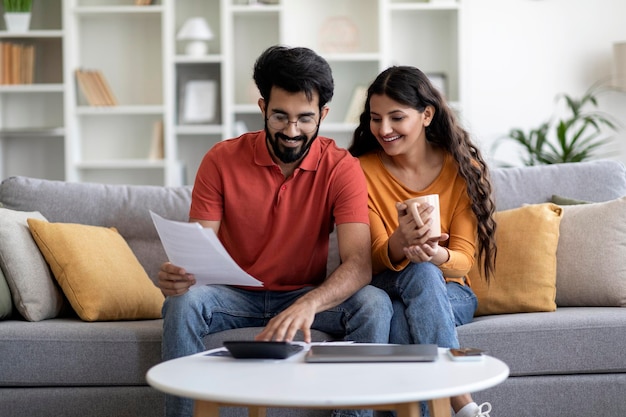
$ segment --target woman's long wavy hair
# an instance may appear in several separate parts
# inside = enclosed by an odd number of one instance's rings
[[[488,167],[479,150],[472,142],[468,133],[458,123],[455,114],[448,106],[440,93],[432,84],[424,73],[415,67],[407,66],[393,66],[382,72],[369,87],[364,110],[360,117],[360,122],[354,133],[353,140],[349,150],[353,156],[358,156],[374,151],[383,150],[370,129],[370,99],[372,95],[384,95],[399,103],[405,104],[422,112],[430,105],[436,110],[431,124],[426,128],[426,138],[429,143],[442,148],[451,154],[459,166],[459,173],[466,182],[472,209],[477,218],[478,226],[477,234],[478,238],[477,260],[483,271],[487,282],[494,273],[495,269],[496,248],[495,237],[496,223],[493,217],[495,209]]]

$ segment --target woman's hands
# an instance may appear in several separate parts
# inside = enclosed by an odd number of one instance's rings
[[[419,204],[418,208],[419,218],[415,219],[411,213],[410,213],[406,204],[401,202],[396,203],[396,207],[398,214],[400,232],[403,238],[403,246],[420,245],[427,242],[432,222],[430,214],[435,208],[427,203]]]
[[[402,243],[402,249],[404,256],[412,262],[431,262],[438,266],[449,259],[449,253],[446,248],[440,246],[438,241],[444,241],[448,239],[449,235],[444,233],[437,239],[428,238],[432,222],[430,215],[435,207],[427,203],[419,204],[418,211],[421,218],[415,219],[407,209],[407,205],[401,202],[397,202],[396,207],[398,212],[399,226],[394,234],[399,233]]]
[[[447,249],[439,245],[438,242],[447,240],[449,236],[446,234],[442,234],[438,241],[434,240],[429,240],[425,243],[421,245],[414,245],[403,248],[406,258],[415,263],[422,262],[431,262],[436,265],[440,265],[446,262],[449,258],[449,253]]]

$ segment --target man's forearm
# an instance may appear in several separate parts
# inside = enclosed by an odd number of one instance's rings
[[[371,259],[367,258],[360,261],[356,261],[342,263],[321,285],[303,296],[298,301],[314,303],[316,312],[320,312],[336,306],[350,297],[360,289],[367,285],[371,282]]]

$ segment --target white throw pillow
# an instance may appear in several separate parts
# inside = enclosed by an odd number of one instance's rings
[[[24,318],[29,321],[37,321],[57,317],[61,311],[64,303],[64,298],[62,293],[51,273],[49,267],[30,233],[26,218],[46,219],[38,212],[23,212],[0,208],[0,264],[10,289],[15,307]]]

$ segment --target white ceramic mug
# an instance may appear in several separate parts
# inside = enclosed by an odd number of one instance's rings
[[[423,220],[419,214],[419,204],[427,203],[435,208],[429,215],[432,220],[431,229],[428,237],[432,239],[441,237],[440,208],[438,194],[432,194],[413,198],[403,201],[407,205],[407,209],[412,215],[418,225],[425,223],[429,219],[427,218]]]

